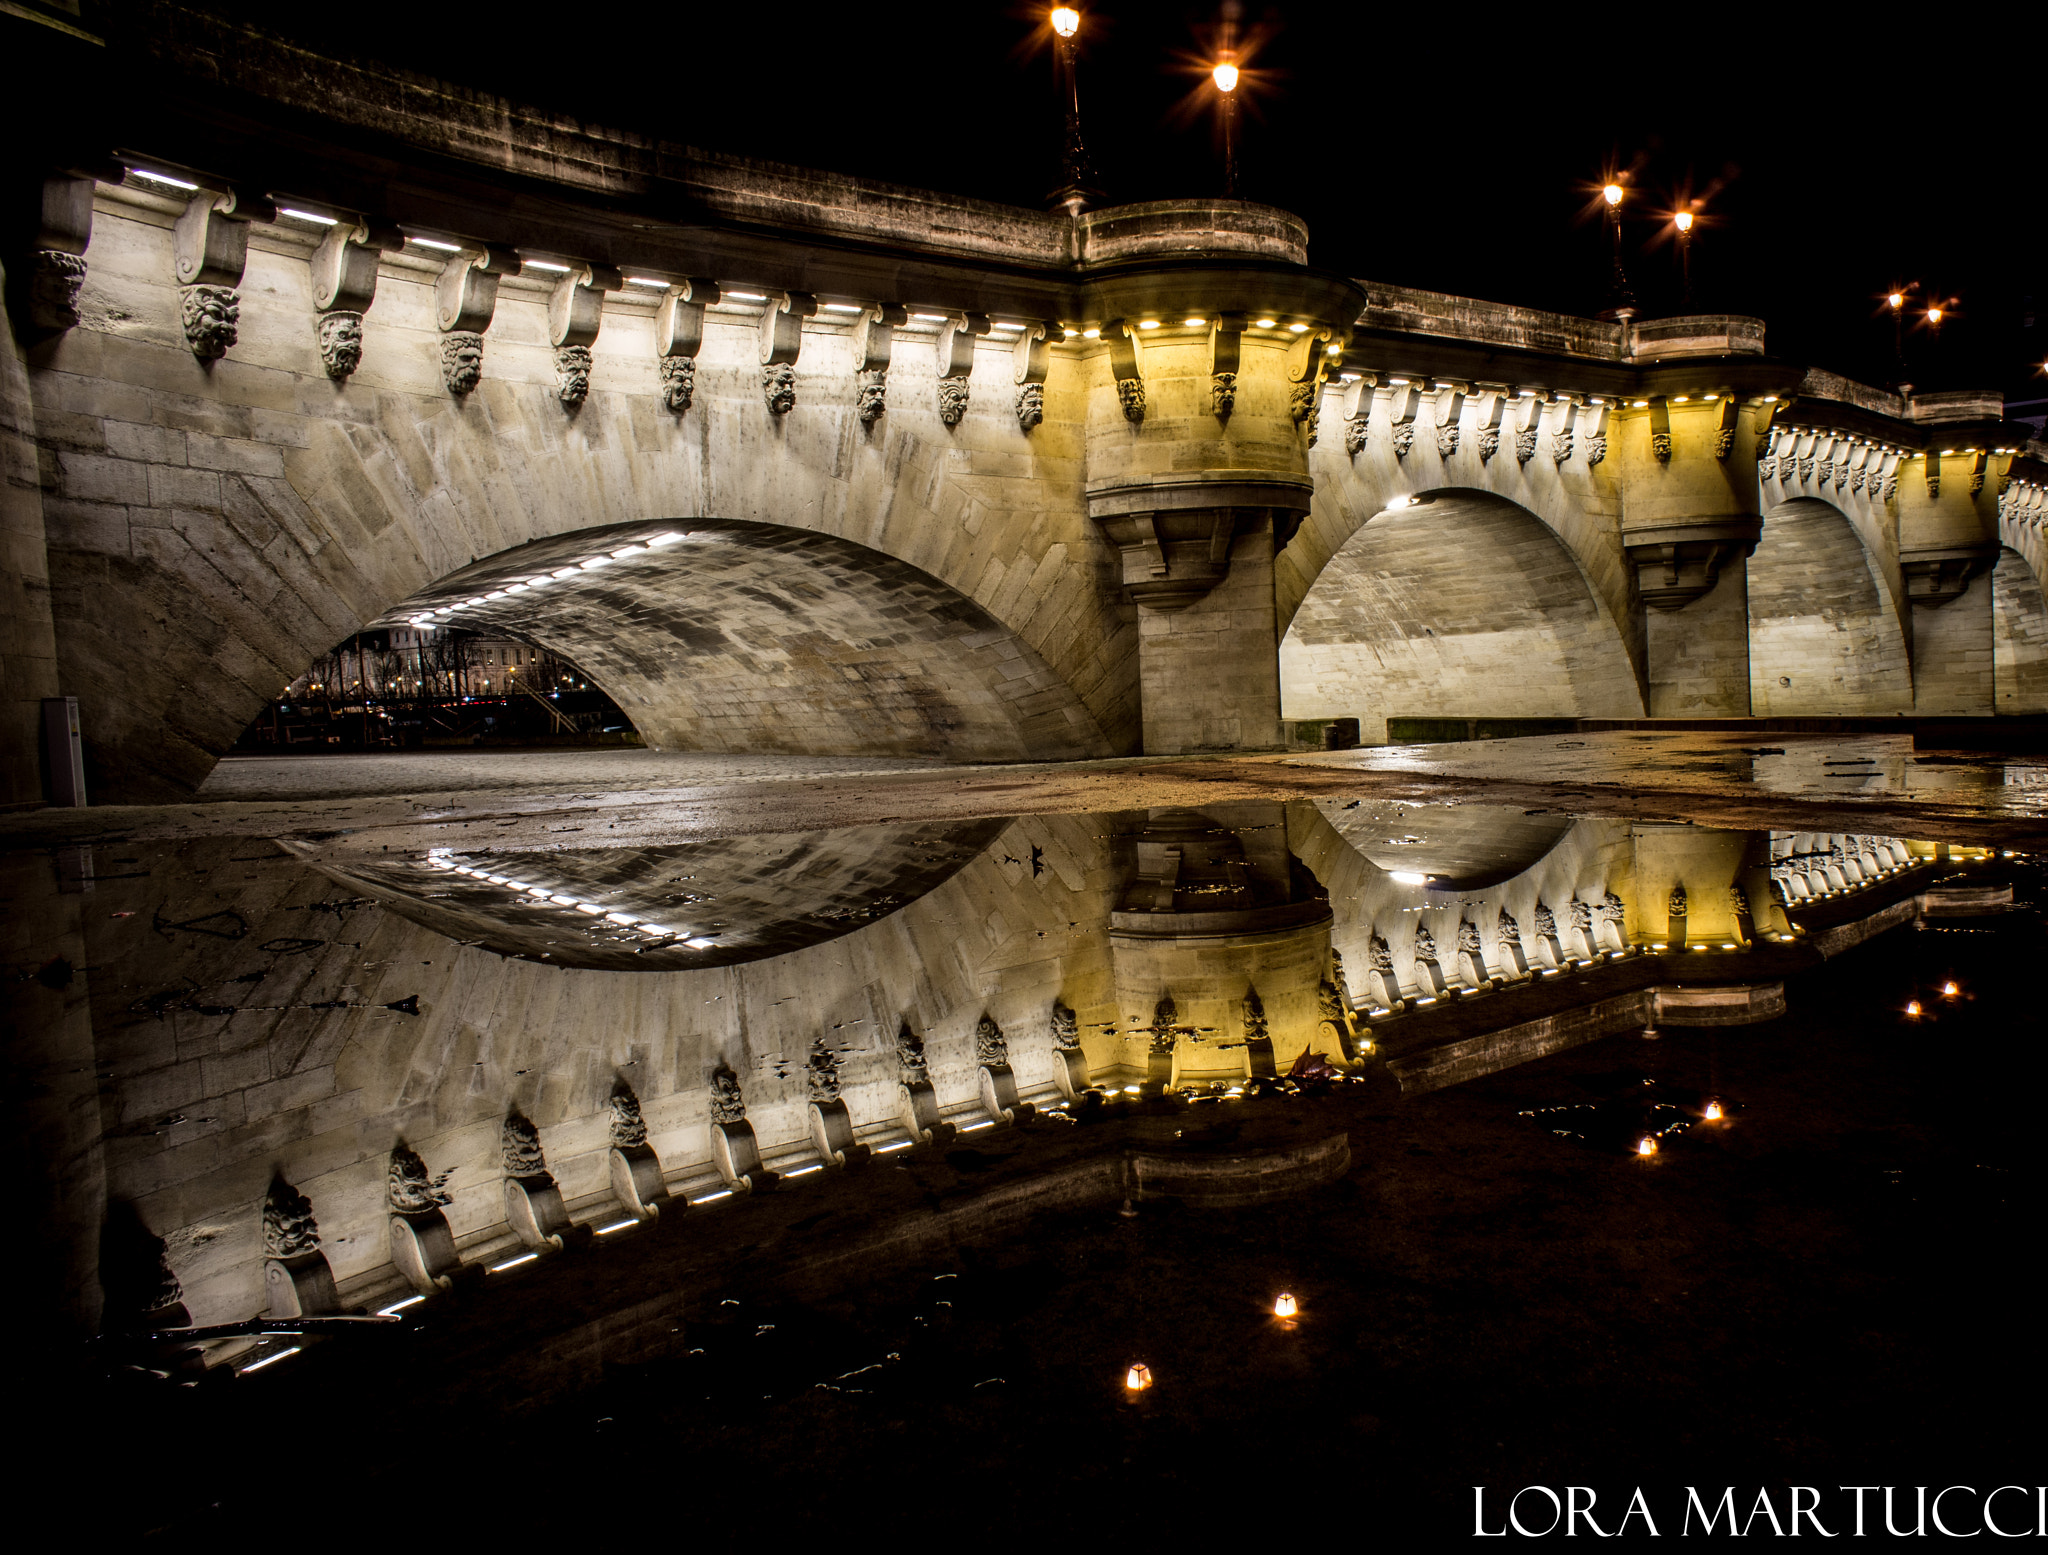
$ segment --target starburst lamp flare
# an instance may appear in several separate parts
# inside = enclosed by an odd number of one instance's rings
[[[1274,1317],[1284,1319],[1291,1319],[1297,1315],[1298,1309],[1296,1298],[1287,1293],[1281,1293],[1276,1297],[1273,1308]]]
[[[1654,1137],[1645,1136],[1637,1142],[1636,1152],[1639,1157],[1647,1157],[1654,1156],[1659,1151],[1657,1142]]]
[[[1141,1392],[1152,1387],[1153,1379],[1148,1366],[1140,1363],[1131,1366],[1128,1370],[1124,1384],[1127,1391],[1133,1393]]]

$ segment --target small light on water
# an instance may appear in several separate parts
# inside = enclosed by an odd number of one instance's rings
[[[1141,1363],[1130,1366],[1125,1379],[1125,1386],[1128,1392],[1140,1392],[1150,1388],[1153,1380],[1149,1367]]]
[[[1645,1136],[1638,1141],[1636,1152],[1639,1157],[1646,1157],[1655,1155],[1658,1151],[1657,1141],[1653,1137]]]
[[[1276,1297],[1273,1308],[1274,1316],[1284,1319],[1291,1319],[1297,1315],[1298,1307],[1296,1300],[1291,1294],[1281,1293]]]

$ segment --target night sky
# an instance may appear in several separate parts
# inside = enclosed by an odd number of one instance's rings
[[[2014,401],[2047,397],[2048,223],[2041,218],[2040,15],[2018,6],[1915,13],[1796,6],[1588,8],[1249,4],[1241,25],[1267,35],[1250,64],[1257,103],[1242,146],[1242,194],[1301,213],[1312,226],[1311,260],[1355,276],[1582,314],[1602,306],[1607,267],[1594,190],[1611,168],[1628,174],[1627,263],[1646,316],[1679,311],[1678,273],[1667,216],[1681,190],[1708,196],[1694,248],[1695,308],[1765,317],[1771,350],[1882,384],[1899,382],[1881,294],[1907,282],[1952,304],[1938,343],[1909,330],[1905,379],[1925,388],[1999,387]],[[330,12],[233,0],[252,20],[345,53],[370,54],[487,90],[711,148],[1033,206],[1059,181],[1057,101],[1044,4],[741,5],[533,10],[364,2]],[[1214,113],[1190,98],[1219,4],[1098,0],[1085,6],[1082,117],[1099,184],[1113,202],[1222,192]]]

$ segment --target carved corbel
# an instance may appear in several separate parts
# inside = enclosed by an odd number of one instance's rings
[[[1485,396],[1475,414],[1475,427],[1482,464],[1489,463],[1498,451],[1503,420],[1510,398],[1509,386],[1501,384],[1482,384],[1478,387]]]
[[[1733,395],[1725,395],[1718,403],[1715,434],[1714,453],[1717,459],[1726,459],[1731,451],[1739,413],[1739,404]]]
[[[625,283],[619,270],[579,263],[562,276],[551,292],[548,313],[550,340],[556,351],[557,393],[563,404],[575,405],[587,398],[592,360],[590,348],[601,328],[604,293],[619,290]]]
[[[989,333],[993,325],[986,315],[975,313],[952,314],[940,327],[936,342],[937,395],[940,420],[948,427],[958,425],[969,405],[969,380],[972,369],[976,339]]]
[[[362,360],[362,318],[374,302],[382,253],[403,247],[404,235],[394,228],[374,228],[360,221],[342,219],[329,229],[309,259],[319,347],[324,369],[330,377],[340,381],[352,375]]]
[[[851,328],[851,353],[857,381],[857,413],[862,423],[871,426],[886,411],[886,377],[892,355],[895,329],[908,321],[908,309],[900,305],[877,304],[868,306],[853,320]]]
[[[1328,329],[1310,329],[1297,338],[1289,353],[1290,413],[1295,423],[1306,428],[1308,446],[1313,447],[1317,439],[1320,390],[1326,375],[1326,354],[1333,332]]]
[[[1665,396],[1651,396],[1648,407],[1648,419],[1651,449],[1656,460],[1661,463],[1669,463],[1673,449],[1668,402]]]
[[[1761,520],[1739,519],[1720,523],[1684,525],[1632,531],[1624,536],[1625,551],[1636,568],[1639,594],[1647,608],[1663,611],[1679,610],[1713,590],[1723,566],[1752,554],[1761,535]]]
[[[1344,375],[1340,381],[1343,385],[1341,406],[1345,420],[1345,445],[1347,457],[1355,457],[1366,446],[1369,436],[1371,410],[1380,374],[1375,371]]]
[[[1460,420],[1465,399],[1471,387],[1468,383],[1450,383],[1439,386],[1433,407],[1433,419],[1438,450],[1440,458],[1447,459],[1457,452],[1460,436]]]
[[[1395,380],[1391,386],[1389,400],[1389,418],[1393,449],[1398,457],[1405,457],[1411,450],[1416,429],[1415,423],[1420,401],[1420,388],[1412,381]]]
[[[1980,494],[1984,486],[1988,462],[1988,454],[1980,450],[1971,456],[1972,460],[1970,468],[1969,494],[1974,495]]]
[[[1836,459],[1838,451],[1846,455],[1846,438],[1823,433],[1817,437],[1815,448],[1818,481],[1823,487],[1835,481]]]
[[[46,338],[76,326],[79,321],[77,302],[88,268],[83,256],[91,240],[95,179],[68,173],[45,178],[42,182],[40,220],[22,314],[25,336],[32,340]]]
[[[1584,401],[1583,395],[1558,396],[1561,409],[1559,422],[1552,438],[1552,455],[1554,463],[1560,466],[1571,457],[1574,447],[1574,432],[1575,420]]]
[[[500,280],[521,273],[521,259],[511,250],[485,247],[466,249],[450,257],[436,282],[436,322],[443,335],[442,362],[444,383],[451,393],[463,396],[473,391],[481,381],[483,336],[492,323]]]
[[[1974,579],[1990,570],[1997,560],[2000,546],[1995,542],[1904,551],[1899,560],[1909,603],[1935,609],[1963,596]]]
[[[1589,467],[1597,465],[1603,461],[1608,451],[1608,422],[1611,405],[1604,399],[1582,407],[1579,414],[1578,428],[1586,437],[1586,459]]]
[[[176,278],[181,288],[182,322],[189,347],[200,360],[216,360],[236,343],[239,309],[238,289],[246,264],[249,225],[252,220],[274,221],[276,211],[273,203],[241,196],[232,191],[201,189],[191,197],[173,229],[173,249]]]
[[[771,416],[786,415],[795,404],[795,380],[794,365],[800,356],[802,320],[817,314],[817,298],[809,293],[785,292],[769,297],[760,325],[761,380],[765,401]]]
[[[719,301],[720,292],[715,282],[693,278],[669,286],[658,306],[655,321],[654,344],[660,372],[664,405],[673,413],[681,414],[688,410],[694,394],[694,361],[702,346],[704,308]]]
[[[1100,338],[1109,348],[1112,373],[1121,409],[1126,419],[1135,425],[1142,424],[1146,409],[1146,392],[1140,369],[1136,329],[1125,320],[1114,320],[1104,325]]]
[[[1533,457],[1536,451],[1547,398],[1542,390],[1522,392],[1516,427],[1516,454],[1519,463],[1526,465]]]
[[[1210,335],[1212,366],[1212,414],[1226,421],[1234,409],[1237,378],[1240,368],[1242,338],[1248,317],[1241,313],[1221,313],[1212,321]]]
[[[1803,484],[1814,478],[1822,434],[1817,431],[1811,431],[1800,437],[1795,437],[1796,466],[1799,480]]]
[[[1881,489],[1879,493],[1879,500],[1888,503],[1893,500],[1896,494],[1898,478],[1898,467],[1904,456],[1902,451],[1897,449],[1888,449],[1884,454],[1881,465]]]
[[[1924,478],[1928,499],[1937,499],[1940,493],[1941,463],[1942,456],[1939,451],[1930,449],[1924,454]]]
[[[1871,456],[1875,449],[1875,444],[1863,442],[1857,445],[1849,460],[1848,483],[1852,494],[1863,492]]]
[[[1028,433],[1043,421],[1043,384],[1049,374],[1051,341],[1064,338],[1064,332],[1057,322],[1044,321],[1029,326],[1019,335],[1013,348],[1013,381],[1017,387],[1015,407],[1021,431]]]

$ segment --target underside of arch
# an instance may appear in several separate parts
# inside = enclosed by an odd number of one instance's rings
[[[529,544],[468,566],[391,610],[386,624],[448,624],[516,636],[573,662],[618,702],[651,748],[689,751],[934,757],[962,761],[1062,760],[1108,755],[1112,747],[1081,701],[1030,646],[962,594],[908,564],[831,535],[730,519],[591,528]]]
[[[2002,550],[1992,576],[1995,713],[2008,715],[2048,713],[2048,601],[2030,564],[2022,554],[2008,547]]]
[[[1425,504],[1375,517],[1344,543],[1303,599],[1281,646],[1282,712],[1288,718],[1360,717],[1362,738],[1381,740],[1388,717],[1636,717],[1644,712],[1640,686],[1621,635],[1599,605],[1576,561],[1547,525],[1515,503],[1480,492],[1439,493]]]
[[[1908,712],[1914,707],[1909,649],[1887,590],[1872,557],[1846,517],[1828,503],[1799,498],[1767,510],[1760,541],[1747,566],[1752,708],[1757,716],[1870,714]]]

